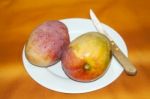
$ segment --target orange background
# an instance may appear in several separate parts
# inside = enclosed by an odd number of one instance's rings
[[[150,4],[149,0],[0,0],[0,99],[55,99],[59,98],[64,99],[123,99],[150,99],[150,9]],[[23,46],[32,30],[38,25],[47,20],[57,20],[67,18],[81,17],[82,18],[89,18],[89,9],[92,8],[100,19],[105,23],[117,30],[124,39],[128,47],[129,53],[129,58],[136,66],[138,70],[138,76],[130,77],[123,73],[118,79],[108,86],[102,89],[96,91],[83,94],[68,94],[60,93],[53,91],[47,89],[41,86],[31,79],[25,70],[22,61],[22,50]]]

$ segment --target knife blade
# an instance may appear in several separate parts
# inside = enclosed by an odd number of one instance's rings
[[[118,46],[113,40],[110,36],[103,28],[102,24],[95,14],[92,10],[91,8],[90,11],[90,16],[93,23],[96,28],[96,29],[98,32],[103,34],[110,40],[111,48],[112,53],[117,60],[122,66],[123,67],[125,72],[127,73],[125,74],[132,76],[136,75],[137,71],[137,69],[135,67],[127,57],[121,50]]]

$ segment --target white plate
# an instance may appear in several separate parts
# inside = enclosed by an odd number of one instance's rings
[[[92,91],[103,88],[111,83],[117,78],[118,78],[121,73],[122,73],[123,69],[119,63],[118,63],[114,57],[112,57],[112,61],[111,61],[109,69],[107,71],[102,77],[95,81],[87,83],[83,83],[74,81],[68,78],[63,71],[61,65],[61,63],[59,62],[53,66],[52,67],[44,68],[37,67],[29,63],[25,56],[25,53],[23,49],[23,61],[25,68],[28,73],[32,78],[34,80],[41,85],[49,89],[60,92],[67,93],[83,93]],[[86,32],[92,31],[96,31],[96,30],[91,20],[87,19],[75,18],[71,18],[73,19],[68,19],[60,20],[68,27],[69,33],[71,40],[75,39],[78,36],[85,33]],[[119,34],[107,25],[103,24],[103,28],[108,32],[113,39],[125,54],[127,55],[127,48],[125,43]]]

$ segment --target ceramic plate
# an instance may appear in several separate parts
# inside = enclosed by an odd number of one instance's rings
[[[59,62],[56,64],[52,66],[47,68],[43,68],[37,67],[29,63],[25,56],[25,53],[23,48],[23,63],[25,68],[27,72],[32,78],[34,80],[41,85],[47,88],[58,92],[69,93],[84,93],[100,89],[108,85],[118,78],[121,73],[123,72],[123,68],[121,66],[113,56],[110,64],[110,66],[107,71],[102,77],[95,81],[87,83],[83,83],[74,81],[68,78],[63,71],[61,66],[61,62]],[[62,22],[68,27],[70,38],[72,40],[81,35],[85,33],[85,32],[96,31],[96,30],[91,20],[90,19],[72,18],[73,19],[69,19],[59,20]],[[104,24],[103,23],[103,27],[107,33],[111,36],[116,43],[124,53],[126,56],[127,54],[127,49],[126,45],[124,41],[118,33],[110,27]]]

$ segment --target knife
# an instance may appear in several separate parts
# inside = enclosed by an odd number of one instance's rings
[[[118,46],[113,40],[107,32],[103,29],[102,24],[98,19],[92,10],[91,8],[90,11],[90,16],[92,21],[98,32],[102,33],[103,34],[110,40],[111,48],[112,53],[117,60],[122,66],[123,67],[125,72],[126,72],[127,75],[132,76],[136,75],[137,71],[135,67],[127,57],[121,50]]]

